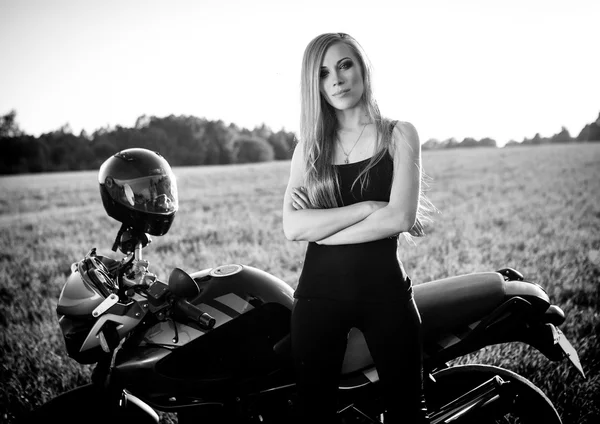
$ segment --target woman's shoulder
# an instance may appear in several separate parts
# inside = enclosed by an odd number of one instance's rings
[[[408,145],[411,149],[417,148],[420,144],[419,140],[418,133],[415,127],[412,123],[405,121],[394,120],[390,120],[391,136],[391,145],[394,147],[404,147]]]
[[[304,164],[304,146],[298,141],[297,141],[292,154],[291,161],[291,167],[300,170],[303,168]]]
[[[296,139],[293,148],[293,156],[303,156],[305,147],[304,144],[300,140]]]
[[[411,135],[417,132],[415,126],[411,122],[398,120],[389,120],[389,124],[394,134],[400,134],[398,135],[404,134]]]

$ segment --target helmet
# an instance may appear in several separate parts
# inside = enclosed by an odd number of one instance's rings
[[[172,223],[178,208],[178,199],[176,179],[168,163],[159,153],[141,148],[131,148],[119,152],[107,159],[100,167],[98,178],[103,205],[108,215],[132,230],[159,236],[166,234]]]

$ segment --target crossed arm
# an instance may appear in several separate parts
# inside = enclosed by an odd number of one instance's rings
[[[420,166],[420,145],[417,133],[413,126],[407,123],[399,123],[394,130],[392,140],[393,146],[394,174],[389,202],[376,202],[368,201],[331,209],[316,209],[312,207],[305,192],[302,188],[304,163],[301,146],[296,147],[292,160],[290,177],[284,198],[283,213],[283,223],[285,236],[291,240],[315,241],[320,244],[353,244],[377,240],[410,230],[415,223],[419,199],[421,175]]]

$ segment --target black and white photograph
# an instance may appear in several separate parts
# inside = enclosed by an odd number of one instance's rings
[[[0,423],[133,424],[598,424],[600,415],[600,2],[593,0],[417,1],[135,0],[0,0]]]

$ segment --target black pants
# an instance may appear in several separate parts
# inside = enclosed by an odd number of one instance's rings
[[[362,331],[379,375],[386,411],[386,423],[428,423],[422,387],[423,383],[421,336],[421,321],[411,290],[410,294],[396,302],[374,303],[308,298],[297,299],[292,314],[292,343],[303,423],[336,423],[337,394],[348,333],[353,326]]]

